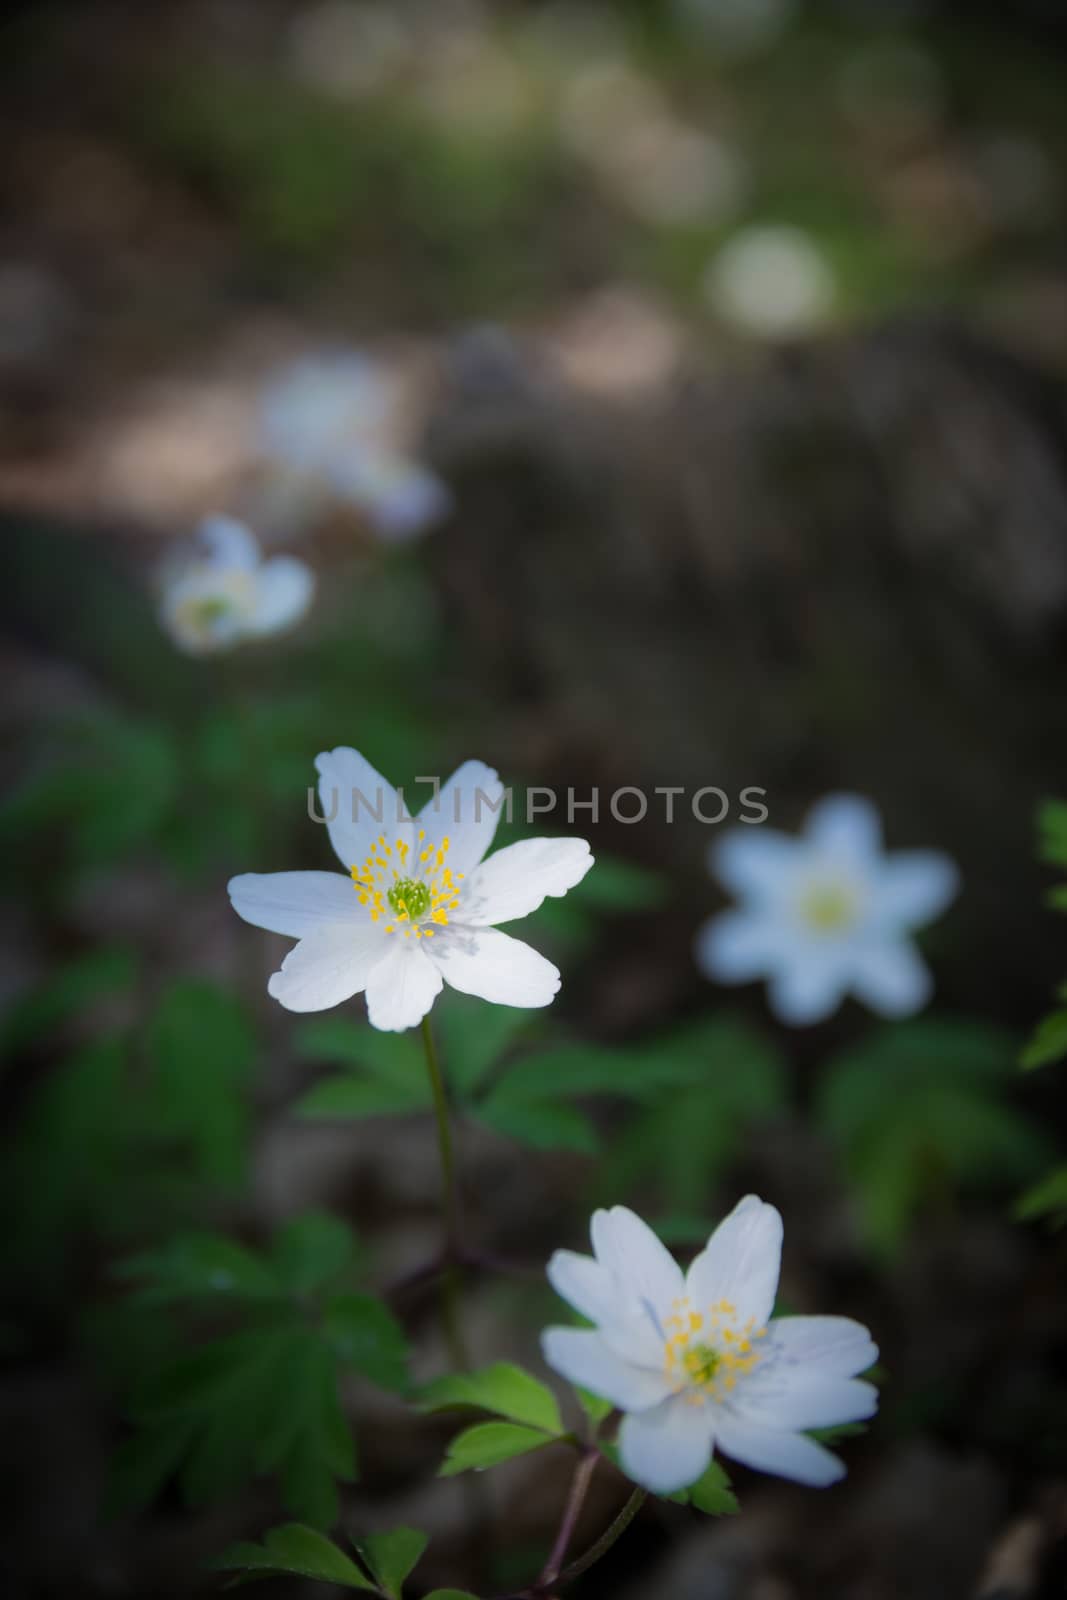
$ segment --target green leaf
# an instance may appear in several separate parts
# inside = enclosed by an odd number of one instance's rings
[[[303,1118],[327,1120],[377,1116],[405,1115],[424,1110],[430,1103],[429,1087],[408,1087],[372,1078],[346,1075],[326,1079],[313,1086],[296,1104],[297,1114]]]
[[[656,909],[666,904],[670,897],[670,883],[665,875],[609,855],[598,853],[594,867],[571,894],[577,895],[580,901],[600,911],[646,911]]]
[[[478,1598],[469,1592],[450,1588],[445,1589],[436,1589],[426,1596],[424,1600],[478,1600]]]
[[[474,998],[450,991],[435,1008],[434,1016],[438,1026],[445,1077],[456,1098],[461,1101],[467,1099],[518,1040],[538,1025],[528,1014],[517,1008],[488,1006]]]
[[[420,1391],[415,1408],[427,1413],[459,1406],[475,1407],[556,1435],[563,1434],[563,1424],[556,1397],[545,1385],[517,1365],[501,1362],[473,1373],[450,1375],[434,1381]]]
[[[294,1035],[297,1052],[304,1058],[362,1071],[376,1078],[401,1086],[416,1087],[425,1082],[426,1076],[421,1046],[411,1033],[386,1033],[341,1017],[324,1016],[301,1024]]]
[[[48,979],[17,999],[6,1013],[0,1033],[0,1044],[5,1052],[20,1051],[42,1034],[65,1022],[106,995],[132,987],[137,971],[135,954],[128,948],[120,945],[105,945],[93,949],[81,956],[54,969]]]
[[[255,1057],[256,1043],[244,1009],[228,992],[205,980],[183,979],[173,984],[162,996],[149,1030],[148,1045],[154,1072],[158,1104],[168,1126],[191,1141],[206,1177],[228,1184],[242,1179],[247,1154],[248,1108],[242,1091]]]
[[[217,1570],[238,1571],[261,1576],[290,1574],[333,1583],[349,1588],[374,1592],[375,1586],[335,1543],[314,1529],[298,1523],[289,1523],[269,1531],[261,1545],[247,1542],[235,1544],[213,1563]]]
[[[688,1490],[689,1501],[697,1509],[711,1516],[731,1515],[738,1513],[740,1508],[726,1472],[717,1460],[712,1460],[704,1474]]]
[[[117,1276],[139,1286],[133,1297],[136,1304],[162,1306],[195,1299],[243,1298],[257,1300],[277,1298],[283,1290],[279,1279],[253,1251],[222,1235],[203,1233],[177,1235],[159,1249],[124,1259],[116,1268]]]
[[[418,1530],[401,1527],[388,1532],[366,1535],[357,1541],[358,1552],[385,1592],[394,1600],[400,1600],[404,1581],[419,1561],[428,1542],[426,1535]]]
[[[1043,860],[1053,865],[1067,867],[1067,802],[1050,800],[1044,803],[1038,810],[1038,827],[1040,839],[1040,855]]]
[[[596,1131],[586,1116],[575,1108],[564,1104],[498,1095],[494,1092],[472,1112],[478,1120],[496,1132],[512,1138],[535,1149],[564,1149],[586,1154],[593,1154],[600,1148]]]
[[[612,1402],[594,1394],[580,1386],[575,1385],[574,1390],[584,1413],[595,1429],[613,1410]]]
[[[1046,1016],[1039,1024],[1020,1057],[1020,1066],[1025,1070],[1032,1070],[1062,1059],[1067,1055],[1067,1008]]]
[[[276,1275],[285,1288],[296,1295],[306,1295],[332,1283],[352,1267],[356,1254],[355,1240],[351,1230],[338,1219],[326,1214],[313,1212],[304,1214],[285,1225],[275,1237],[272,1253]]]
[[[1057,1227],[1067,1223],[1067,1164],[1054,1169],[1023,1193],[1015,1204],[1015,1216],[1020,1220],[1028,1221],[1041,1217],[1051,1217]]]
[[[999,1031],[971,1023],[929,1019],[922,1022],[884,1026],[860,1046],[831,1062],[818,1091],[818,1114],[858,1192],[866,1234],[872,1247],[886,1254],[893,1251],[926,1205],[941,1205],[954,1186],[991,1188],[1023,1179],[1042,1162],[1048,1142],[1005,1098],[1015,1069],[1013,1039]]]
[[[543,1101],[558,1095],[571,1096],[598,1095],[629,1096],[638,1092],[628,1073],[628,1059],[625,1053],[588,1044],[557,1045],[522,1056],[494,1088],[490,1104],[517,1104]]]
[[[482,1470],[540,1448],[553,1441],[550,1436],[537,1429],[507,1422],[488,1422],[475,1425],[463,1431],[450,1442],[445,1462],[438,1471],[440,1476],[452,1476],[471,1469]]]
[[[401,1392],[408,1386],[408,1345],[403,1329],[386,1305],[371,1295],[351,1293],[335,1297],[327,1304],[323,1321],[324,1331],[341,1361],[382,1387]]]

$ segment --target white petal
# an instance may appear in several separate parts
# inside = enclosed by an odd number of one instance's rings
[[[560,974],[554,966],[528,945],[494,929],[473,929],[452,925],[437,931],[432,940],[424,941],[430,957],[447,983],[457,990],[498,1004],[534,1008],[549,1005],[560,988]]]
[[[787,890],[801,850],[795,839],[777,830],[760,825],[731,830],[709,848],[709,868],[728,890],[742,899],[755,899],[765,904],[779,901]]]
[[[481,861],[491,845],[501,813],[504,790],[497,773],[481,761],[470,760],[461,765],[420,812],[417,819],[417,827],[425,830],[428,838],[439,844],[446,836],[449,840],[447,864],[455,874],[469,875]]]
[[[394,934],[385,938],[391,947],[367,984],[368,1018],[373,1026],[384,1031],[402,1031],[416,1026],[429,1011],[442,986],[440,973],[424,953],[421,942]]]
[[[821,1374],[852,1377],[868,1369],[877,1360],[878,1350],[866,1327],[849,1318],[834,1316],[789,1316],[771,1322],[769,1341],[777,1361],[808,1368]]]
[[[452,496],[440,479],[416,463],[370,448],[331,463],[330,479],[337,492],[358,505],[366,512],[380,538],[388,542],[405,542],[419,536],[448,512]]]
[[[381,428],[388,412],[388,388],[377,366],[358,354],[343,352],[312,357],[294,364],[265,393],[261,415],[261,439],[264,452],[297,471],[312,472],[329,468],[342,452],[355,450]]]
[[[854,951],[851,986],[857,997],[879,1015],[889,1018],[898,1018],[914,1014],[928,1002],[933,990],[933,983],[928,968],[914,946],[905,938],[888,938],[868,943]]]
[[[776,1208],[752,1195],[743,1198],[712,1234],[705,1249],[695,1258],[689,1269],[685,1289],[696,1311],[724,1299],[735,1305],[740,1323],[753,1316],[758,1327],[764,1325],[770,1316],[778,1284],[783,1234],[782,1218]]]
[[[475,869],[467,883],[461,908],[456,915],[468,926],[493,926],[523,917],[536,910],[547,896],[560,897],[582,880],[593,864],[589,846],[583,839],[543,838],[518,842],[496,852]]]
[[[254,534],[242,523],[231,517],[223,515],[210,515],[201,522],[197,531],[198,539],[205,549],[212,565],[222,568],[251,571],[257,567],[260,559],[260,549]]]
[[[777,964],[783,944],[783,923],[763,911],[751,911],[742,909],[724,913],[705,922],[698,931],[694,947],[694,956],[698,969],[711,980],[725,983],[745,982],[768,973]]]
[[[550,1259],[546,1270],[551,1287],[577,1311],[594,1323],[606,1322],[611,1319],[617,1303],[617,1294],[611,1273],[602,1265],[591,1257],[567,1250],[556,1250]]]
[[[835,1426],[868,1419],[877,1411],[879,1391],[871,1384],[858,1379],[808,1374],[797,1368],[769,1369],[765,1375],[762,1365],[738,1386],[731,1403],[732,1412],[746,1422],[776,1430],[792,1431]]]
[[[853,963],[847,947],[837,940],[826,940],[822,947],[814,936],[809,940],[798,942],[789,958],[771,980],[769,991],[769,1004],[780,1020],[791,1026],[806,1026],[825,1019],[838,1008],[849,986]]]
[[[641,1411],[658,1404],[670,1393],[670,1384],[662,1372],[654,1372],[629,1364],[612,1351],[597,1331],[560,1327],[546,1329],[542,1336],[542,1349],[545,1361],[551,1368],[569,1381],[585,1388],[627,1411]]]
[[[364,989],[386,954],[386,939],[376,925],[365,922],[324,927],[309,933],[286,955],[280,970],[269,979],[268,993],[289,1010],[305,1013],[332,1008]]]
[[[879,918],[900,928],[916,928],[938,917],[955,898],[959,887],[959,871],[948,856],[936,851],[893,852],[881,865],[876,882],[876,913]]]
[[[346,868],[363,865],[372,845],[383,832],[390,844],[400,837],[410,842],[412,825],[409,820],[398,821],[398,809],[402,809],[397,790],[361,755],[351,747],[339,747],[317,756],[315,764],[319,774],[320,814],[326,817],[330,841],[338,857]]]
[[[671,1494],[694,1483],[706,1470],[711,1459],[713,1415],[711,1406],[691,1404],[684,1395],[671,1398],[650,1410],[628,1414],[623,1420],[618,1437],[622,1469],[638,1484],[656,1494]]]
[[[311,602],[315,586],[314,574],[305,563],[290,557],[276,557],[266,562],[261,568],[257,577],[255,607],[249,622],[250,631],[260,635],[273,633],[294,625],[306,612]]]
[[[268,874],[247,873],[232,878],[227,887],[235,911],[246,921],[257,927],[298,939],[325,925],[368,922],[367,912],[359,903],[351,879],[334,872],[302,871]]]
[[[881,820],[878,811],[870,801],[861,796],[846,794],[829,795],[816,804],[809,813],[805,826],[806,837],[820,853],[844,866],[861,870],[869,868],[879,860],[882,848]]]
[[[597,1260],[612,1273],[635,1301],[644,1302],[661,1321],[670,1312],[671,1302],[684,1293],[684,1276],[677,1262],[650,1227],[635,1213],[622,1205],[595,1212],[591,1224],[592,1241]]]
[[[808,1485],[820,1487],[834,1483],[845,1476],[845,1467],[836,1456],[803,1434],[755,1426],[720,1411],[716,1419],[716,1443],[723,1453],[744,1465]]]

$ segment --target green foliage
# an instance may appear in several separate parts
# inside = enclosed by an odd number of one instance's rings
[[[739,1512],[740,1508],[726,1472],[717,1460],[712,1460],[703,1475],[689,1488],[669,1498],[691,1505],[695,1509],[711,1516],[733,1515]]]
[[[1026,1046],[1020,1058],[1020,1064],[1024,1070],[1032,1070],[1062,1060],[1067,1054],[1067,1007],[1053,1012],[1041,1021]],[[1067,985],[1062,985],[1058,991],[1058,997],[1067,1001]]]
[[[552,1435],[535,1428],[504,1422],[488,1422],[474,1425],[455,1436],[449,1445],[446,1459],[439,1470],[441,1476],[452,1476],[471,1469],[483,1470],[555,1442]]]
[[[337,1584],[343,1587],[374,1592],[375,1586],[333,1542],[313,1529],[297,1523],[290,1523],[269,1531],[261,1545],[245,1542],[234,1545],[213,1564],[221,1571],[237,1571],[249,1577],[295,1575]]]
[[[220,1235],[184,1235],[122,1263],[121,1275],[133,1288],[128,1300],[132,1310],[186,1308],[200,1340],[165,1353],[159,1365],[133,1382],[127,1408],[139,1431],[120,1455],[110,1500],[115,1507],[146,1503],[175,1472],[190,1505],[224,1498],[253,1476],[277,1473],[287,1509],[316,1526],[330,1526],[337,1514],[336,1480],[355,1476],[355,1451],[337,1392],[342,1372],[353,1371],[386,1388],[401,1390],[407,1385],[407,1350],[403,1331],[383,1303],[350,1287],[357,1255],[351,1233],[333,1218],[306,1215],[281,1230],[268,1250],[259,1252]],[[218,1309],[226,1311],[225,1325],[217,1326]]]
[[[105,998],[110,998],[133,986],[137,973],[135,953],[123,944],[104,944],[54,968],[48,978],[17,998],[6,1014],[0,1027],[0,1048],[5,1054],[27,1048]]]
[[[409,1528],[399,1528],[387,1532],[367,1535],[356,1541],[357,1550],[382,1591],[393,1600],[400,1600],[404,1581],[416,1565],[426,1548],[427,1538],[421,1531]]]
[[[1067,1163],[1055,1168],[1022,1194],[1015,1204],[1015,1215],[1019,1220],[1028,1221],[1046,1217],[1057,1228],[1067,1225]]]
[[[831,1063],[819,1089],[818,1116],[855,1185],[868,1242],[879,1252],[893,1252],[917,1216],[956,1185],[988,1190],[1029,1175],[1039,1165],[1046,1148],[1044,1137],[1004,1100],[1013,1065],[1014,1042],[999,1032],[975,1023],[927,1020],[885,1027]]]
[[[509,1363],[498,1363],[474,1373],[446,1376],[422,1388],[416,1401],[416,1408],[427,1413],[458,1408],[476,1408],[508,1420],[479,1423],[462,1431],[452,1439],[440,1475],[449,1476],[471,1469],[483,1469],[551,1443],[572,1438],[565,1433],[556,1398],[548,1388],[519,1367]]]
[[[620,1132],[595,1171],[595,1194],[609,1199],[649,1181],[654,1183],[665,1207],[674,1214],[701,1215],[716,1181],[753,1126],[781,1112],[787,1101],[786,1080],[779,1052],[763,1036],[743,1024],[725,1018],[702,1019],[614,1056],[620,1092],[650,1104]]]
[[[450,1375],[434,1381],[420,1390],[415,1407],[425,1413],[458,1407],[473,1407],[557,1435],[564,1431],[556,1397],[549,1389],[515,1364],[501,1362],[470,1374]]]
[[[295,1038],[298,1053],[308,1059],[326,1062],[346,1069],[340,1075],[319,1081],[299,1102],[297,1110],[304,1117],[319,1118],[406,1114],[429,1109],[431,1098],[421,1042],[415,1032],[388,1034],[341,1017],[324,1016],[298,1026]]]
[[[255,1040],[243,1009],[227,992],[206,980],[188,979],[174,982],[163,994],[149,1026],[147,1048],[154,1079],[159,1114],[167,1130],[191,1146],[200,1170],[208,1180],[234,1184],[243,1177],[248,1135],[248,1106],[242,1093],[255,1057]]]

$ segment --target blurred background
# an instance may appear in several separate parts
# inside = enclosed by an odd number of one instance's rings
[[[296,1514],[348,1527],[422,1526],[433,1544],[408,1593],[451,1582],[498,1594],[538,1571],[559,1514],[562,1469],[554,1451],[507,1465],[474,1497],[434,1476],[450,1430],[405,1408],[395,1368],[371,1355],[327,1369],[358,1453],[327,1455],[297,1383],[232,1368],[246,1312],[204,1303],[268,1251],[312,1297],[332,1271],[389,1300],[417,1381],[443,1369],[433,1296],[401,1281],[436,1249],[437,1153],[406,1059],[368,1037],[359,1001],[324,1019],[293,1019],[264,992],[285,942],[239,924],[224,894],[231,873],[332,865],[305,803],[317,751],[352,743],[396,783],[482,757],[517,787],[764,787],[772,825],[792,829],[825,791],[854,789],[878,803],[891,847],[945,849],[961,865],[961,898],[924,941],[938,994],[921,1022],[887,1028],[849,1004],[827,1025],[790,1034],[768,1014],[762,989],[715,990],[692,964],[693,932],[724,900],[704,860],[715,829],[654,806],[640,826],[575,816],[599,863],[580,890],[536,914],[527,932],[565,974],[550,1017],[439,1005],[457,1101],[471,1237],[510,1270],[471,1276],[475,1354],[537,1363],[536,1331],[558,1314],[539,1273],[556,1245],[582,1248],[590,1205],[623,1200],[657,1222],[683,1255],[751,1187],[786,1215],[785,1307],[860,1316],[883,1347],[883,1411],[864,1437],[846,1441],[849,1480],[827,1496],[737,1471],[738,1519],[657,1504],[576,1594],[698,1600],[1062,1595],[1067,1577],[1067,1333],[1062,1019],[1027,1047],[1067,967],[1050,866],[1067,867],[1065,708],[1067,704],[1067,16],[1056,0],[635,0],[628,4],[467,0],[42,0],[9,8],[0,30],[0,602],[4,631],[2,972],[5,1119],[0,1571],[12,1596],[185,1595],[218,1587],[207,1566],[227,1544]],[[228,512],[317,574],[316,597],[298,628],[226,651],[190,653],[163,623],[167,575],[209,513]],[[579,1534],[591,1542],[627,1494],[605,1468]],[[536,1095],[503,1090],[528,1057]],[[535,831],[568,831],[564,804]]]

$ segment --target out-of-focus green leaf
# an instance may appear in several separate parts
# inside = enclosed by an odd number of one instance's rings
[[[855,1185],[868,1238],[875,1249],[892,1252],[924,1205],[938,1204],[954,1186],[994,1188],[1024,1178],[1043,1162],[1047,1141],[1007,1100],[1015,1053],[1014,1042],[1003,1033],[971,1023],[927,1020],[884,1027],[858,1047],[830,1064],[818,1093],[818,1114]]]
[[[6,1051],[18,1050],[33,1042],[36,1037],[56,1027],[105,996],[132,987],[138,967],[134,952],[123,945],[103,945],[54,969],[47,979],[16,1000],[5,1015],[0,1033],[0,1045]]]
[[[273,1265],[278,1278],[288,1291],[297,1295],[305,1295],[331,1284],[351,1268],[355,1259],[355,1241],[351,1230],[338,1219],[323,1213],[310,1212],[302,1215],[283,1226],[275,1238],[272,1253]]]
[[[342,1018],[322,1017],[301,1025],[296,1036],[298,1051],[309,1059],[326,1061],[348,1069],[339,1076],[328,1078],[313,1086],[297,1104],[300,1116],[323,1119],[406,1114],[427,1108],[431,1102],[431,1093],[420,1043],[409,1033],[390,1034]]]
[[[191,1141],[206,1176],[222,1183],[236,1183],[243,1176],[247,1154],[248,1108],[242,1090],[255,1059],[255,1040],[245,1010],[231,994],[204,979],[181,979],[163,994],[149,1029],[148,1046],[155,1077],[159,1109],[167,1128]]]
[[[119,1275],[134,1285],[139,1285],[132,1298],[138,1304],[163,1306],[194,1299],[244,1298],[254,1300],[278,1298],[283,1291],[279,1278],[258,1255],[226,1236],[206,1233],[179,1234],[159,1248],[124,1260],[118,1268]]]
[[[1051,1218],[1057,1228],[1067,1223],[1067,1164],[1054,1169],[1023,1193],[1016,1202],[1015,1215],[1020,1220],[1028,1221],[1043,1217]]]
[[[468,1470],[483,1470],[542,1447],[554,1441],[551,1436],[537,1429],[507,1422],[488,1422],[475,1425],[463,1431],[450,1442],[445,1460],[438,1472],[440,1476],[452,1476]]]
[[[370,1295],[351,1293],[330,1299],[325,1309],[323,1328],[340,1360],[384,1388],[400,1391],[408,1385],[408,1346],[402,1327],[383,1302]]]
[[[583,1412],[595,1429],[614,1410],[611,1402],[576,1384],[574,1390]]]
[[[740,1508],[726,1472],[717,1460],[712,1460],[703,1475],[689,1488],[669,1497],[682,1503],[687,1503],[708,1515],[716,1516],[737,1514]]]
[[[419,1530],[401,1527],[387,1532],[366,1535],[356,1541],[357,1550],[382,1589],[394,1600],[400,1600],[404,1582],[421,1557],[427,1545],[427,1536]]]
[[[1020,1058],[1020,1065],[1025,1070],[1032,1070],[1060,1060],[1067,1056],[1067,1008],[1051,1013],[1042,1020],[1028,1042]]]
[[[522,1036],[537,1026],[528,1013],[517,1008],[488,1006],[472,997],[449,991],[434,1008],[434,1021],[438,1026],[445,1076],[454,1094],[461,1099],[467,1098]]]
[[[373,1592],[376,1587],[335,1543],[313,1528],[297,1523],[290,1523],[271,1530],[260,1545],[244,1542],[233,1545],[213,1563],[217,1570],[242,1572],[251,1577],[294,1575],[336,1584],[347,1588]]]
[[[564,1431],[556,1397],[545,1385],[517,1365],[501,1362],[473,1373],[450,1375],[434,1381],[420,1390],[416,1405],[417,1410],[429,1412],[456,1407],[475,1407],[556,1435]]]
[[[595,1130],[588,1118],[574,1107],[556,1102],[527,1099],[524,1095],[514,1099],[506,1090],[506,1085],[502,1085],[479,1104],[473,1113],[477,1119],[495,1131],[536,1149],[565,1149],[587,1154],[596,1153],[599,1144]]]
[[[571,894],[580,901],[600,911],[617,912],[633,912],[655,910],[666,904],[670,897],[670,883],[665,875],[598,851],[593,868]]]
[[[431,1103],[429,1086],[410,1088],[374,1078],[344,1075],[326,1079],[313,1086],[296,1104],[297,1115],[310,1120],[327,1120],[379,1116],[407,1115],[427,1109]]]
[[[1041,859],[1053,865],[1067,867],[1067,801],[1051,800],[1044,803],[1038,810],[1038,825]]]

